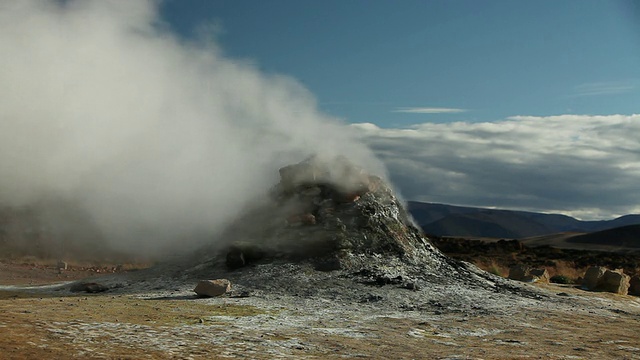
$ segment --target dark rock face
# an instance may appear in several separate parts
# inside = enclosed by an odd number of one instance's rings
[[[317,269],[324,271],[358,267],[364,258],[393,257],[410,264],[426,264],[445,257],[436,250],[412,223],[407,213],[392,191],[379,177],[368,174],[343,158],[327,160],[312,157],[298,164],[280,168],[280,182],[272,189],[269,200],[249,213],[227,232],[225,237],[233,239],[225,252],[227,268],[235,269],[254,263],[279,259],[313,259]]]

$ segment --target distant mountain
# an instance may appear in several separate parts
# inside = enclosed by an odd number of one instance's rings
[[[481,237],[500,238],[525,238],[563,232],[572,232],[587,233],[615,228],[623,226],[640,224],[640,215],[626,215],[613,220],[593,221],[581,221],[569,216],[558,214],[549,214],[519,211],[479,208],[417,202],[408,202],[409,211],[417,222],[427,234],[439,236]]]

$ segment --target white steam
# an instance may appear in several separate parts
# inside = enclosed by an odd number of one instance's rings
[[[380,174],[384,169],[367,148],[350,137],[342,124],[319,113],[312,95],[294,80],[283,76],[265,76],[247,64],[224,57],[213,43],[185,42],[162,28],[154,1],[3,1],[0,5],[0,157],[0,205],[21,206],[52,198],[75,202],[89,214],[106,237],[118,245],[134,250],[158,249],[173,243],[181,243],[196,233],[214,232],[233,218],[247,201],[264,192],[277,181],[278,167],[300,160],[311,154],[344,155],[373,172]]]

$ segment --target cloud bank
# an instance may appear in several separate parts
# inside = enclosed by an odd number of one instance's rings
[[[279,167],[318,152],[329,156],[344,154],[373,172],[382,174],[384,169],[367,147],[350,137],[342,124],[318,112],[314,97],[297,82],[287,77],[262,74],[246,62],[226,58],[216,44],[206,41],[185,42],[170,33],[159,18],[155,1],[37,1],[23,0],[0,3],[0,126],[0,205],[22,206],[53,198],[72,201],[88,213],[108,239],[117,245],[137,250],[152,251],[176,243],[182,246],[197,233],[211,234],[235,216],[249,199],[263,193],[276,182]]]
[[[384,129],[372,124],[357,124],[351,125],[385,162],[394,181],[408,199],[474,206],[488,206],[549,212],[560,212],[586,219],[601,219],[629,213],[640,213],[640,142],[637,137],[640,132],[640,114],[599,116],[583,115],[566,115],[545,117],[527,116],[513,116],[502,121],[478,123],[427,123],[404,129]]]

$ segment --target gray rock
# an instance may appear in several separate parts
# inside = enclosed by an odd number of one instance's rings
[[[630,286],[630,277],[622,272],[622,270],[606,270],[602,277],[600,278],[596,287],[596,290],[601,291],[614,293],[624,295],[628,295],[628,290]]]
[[[607,269],[603,267],[597,266],[593,266],[588,268],[585,274],[584,278],[582,282],[582,288],[589,290],[595,290],[598,284],[599,279],[603,276]]]
[[[215,297],[223,295],[231,290],[231,282],[226,279],[218,279],[214,280],[206,280],[200,281],[197,285],[194,290],[199,296],[206,297]]]
[[[526,281],[524,280],[529,278],[528,277],[530,270],[529,266],[518,264],[520,265],[515,265],[510,268],[508,278],[513,280],[522,281]]]
[[[550,278],[549,273],[546,269],[542,268],[540,269],[532,269],[529,271],[530,275],[536,276],[538,279],[538,281],[548,283]]]

